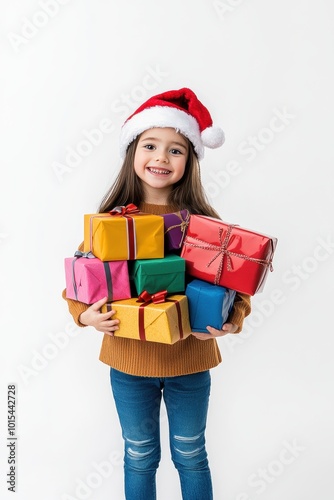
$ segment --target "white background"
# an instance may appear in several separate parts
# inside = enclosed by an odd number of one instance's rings
[[[194,90],[226,134],[226,143],[221,149],[207,152],[202,164],[202,179],[212,203],[225,220],[278,237],[279,241],[274,261],[274,272],[269,275],[264,291],[253,298],[253,310],[241,335],[219,340],[224,362],[212,372],[212,393],[207,436],[216,500],[310,500],[333,497],[333,336],[332,313],[334,256],[333,185],[330,174],[333,166],[333,5],[330,1],[284,0],[168,1],[47,0],[1,1],[1,159],[0,236],[1,288],[0,497],[14,498],[7,490],[7,383],[17,383],[17,500],[123,499],[122,440],[110,389],[108,367],[98,360],[102,334],[90,329],[76,330],[61,294],[64,284],[63,258],[71,256],[83,238],[83,214],[94,212],[118,169],[118,134],[125,117],[151,95],[186,86]],[[166,419],[161,416],[163,457],[158,474],[158,500],[180,500],[178,478],[169,457]],[[109,126],[92,145],[86,134],[102,124]],[[68,164],[69,152],[77,151],[76,161]]]

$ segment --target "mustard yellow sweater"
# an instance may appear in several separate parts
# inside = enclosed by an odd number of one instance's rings
[[[201,341],[191,335],[186,339],[171,345],[110,336],[105,334],[103,338],[99,359],[104,363],[120,371],[130,374],[140,376],[166,377],[183,375],[208,370],[218,365],[222,360],[217,341],[213,339]],[[250,296],[237,292],[234,306],[227,321],[238,325],[237,334],[241,331],[244,318],[251,312]],[[81,313],[86,310],[89,306],[80,302],[66,298],[66,289],[61,295],[67,302],[69,310],[74,320],[79,326],[84,327],[79,318]],[[166,205],[143,204],[139,207],[141,211],[158,215],[173,212],[173,207]]]

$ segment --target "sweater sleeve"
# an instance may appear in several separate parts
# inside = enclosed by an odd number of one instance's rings
[[[251,311],[251,297],[245,294],[237,292],[232,310],[229,316],[227,321],[231,323],[235,324],[239,327],[235,333],[240,333],[242,329],[244,318],[249,315]]]
[[[66,300],[70,314],[72,315],[73,319],[78,326],[83,327],[88,326],[83,324],[82,324],[79,319],[81,313],[87,310],[89,306],[89,305],[83,303],[72,299],[68,299],[66,296],[66,289],[64,289],[62,293],[62,297]]]

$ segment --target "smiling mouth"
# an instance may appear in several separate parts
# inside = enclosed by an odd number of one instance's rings
[[[172,172],[166,169],[163,169],[151,167],[147,167],[147,168],[151,173],[161,175],[167,175],[171,173]]]

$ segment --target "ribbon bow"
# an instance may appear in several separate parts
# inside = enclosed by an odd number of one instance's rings
[[[131,203],[125,206],[117,206],[115,207],[110,211],[109,212],[110,215],[118,215],[123,216],[127,214],[139,213],[140,211],[137,206]]]
[[[87,252],[82,252],[78,250],[74,253],[74,257],[81,258],[79,257],[90,258],[95,258],[94,254],[91,251]]]
[[[85,258],[95,258],[94,254],[91,251],[87,252],[82,252],[78,250],[74,252],[74,257],[75,257],[72,262],[72,284],[75,296],[75,299],[78,300],[78,292],[77,285],[75,277],[75,263],[77,259],[82,257]]]
[[[138,296],[138,298],[137,302],[142,302],[146,304],[152,302],[156,304],[166,302],[167,292],[167,290],[163,290],[158,292],[154,294],[151,294],[145,290]]]
[[[138,296],[137,302],[142,302],[138,309],[138,322],[139,336],[140,340],[145,341],[146,339],[144,319],[144,311],[145,307],[152,303],[157,304],[167,302],[174,302],[176,307],[179,329],[180,339],[184,338],[183,337],[183,331],[181,311],[180,304],[178,300],[170,298],[167,299],[167,290],[163,290],[158,292],[154,294],[151,294],[145,290]]]

